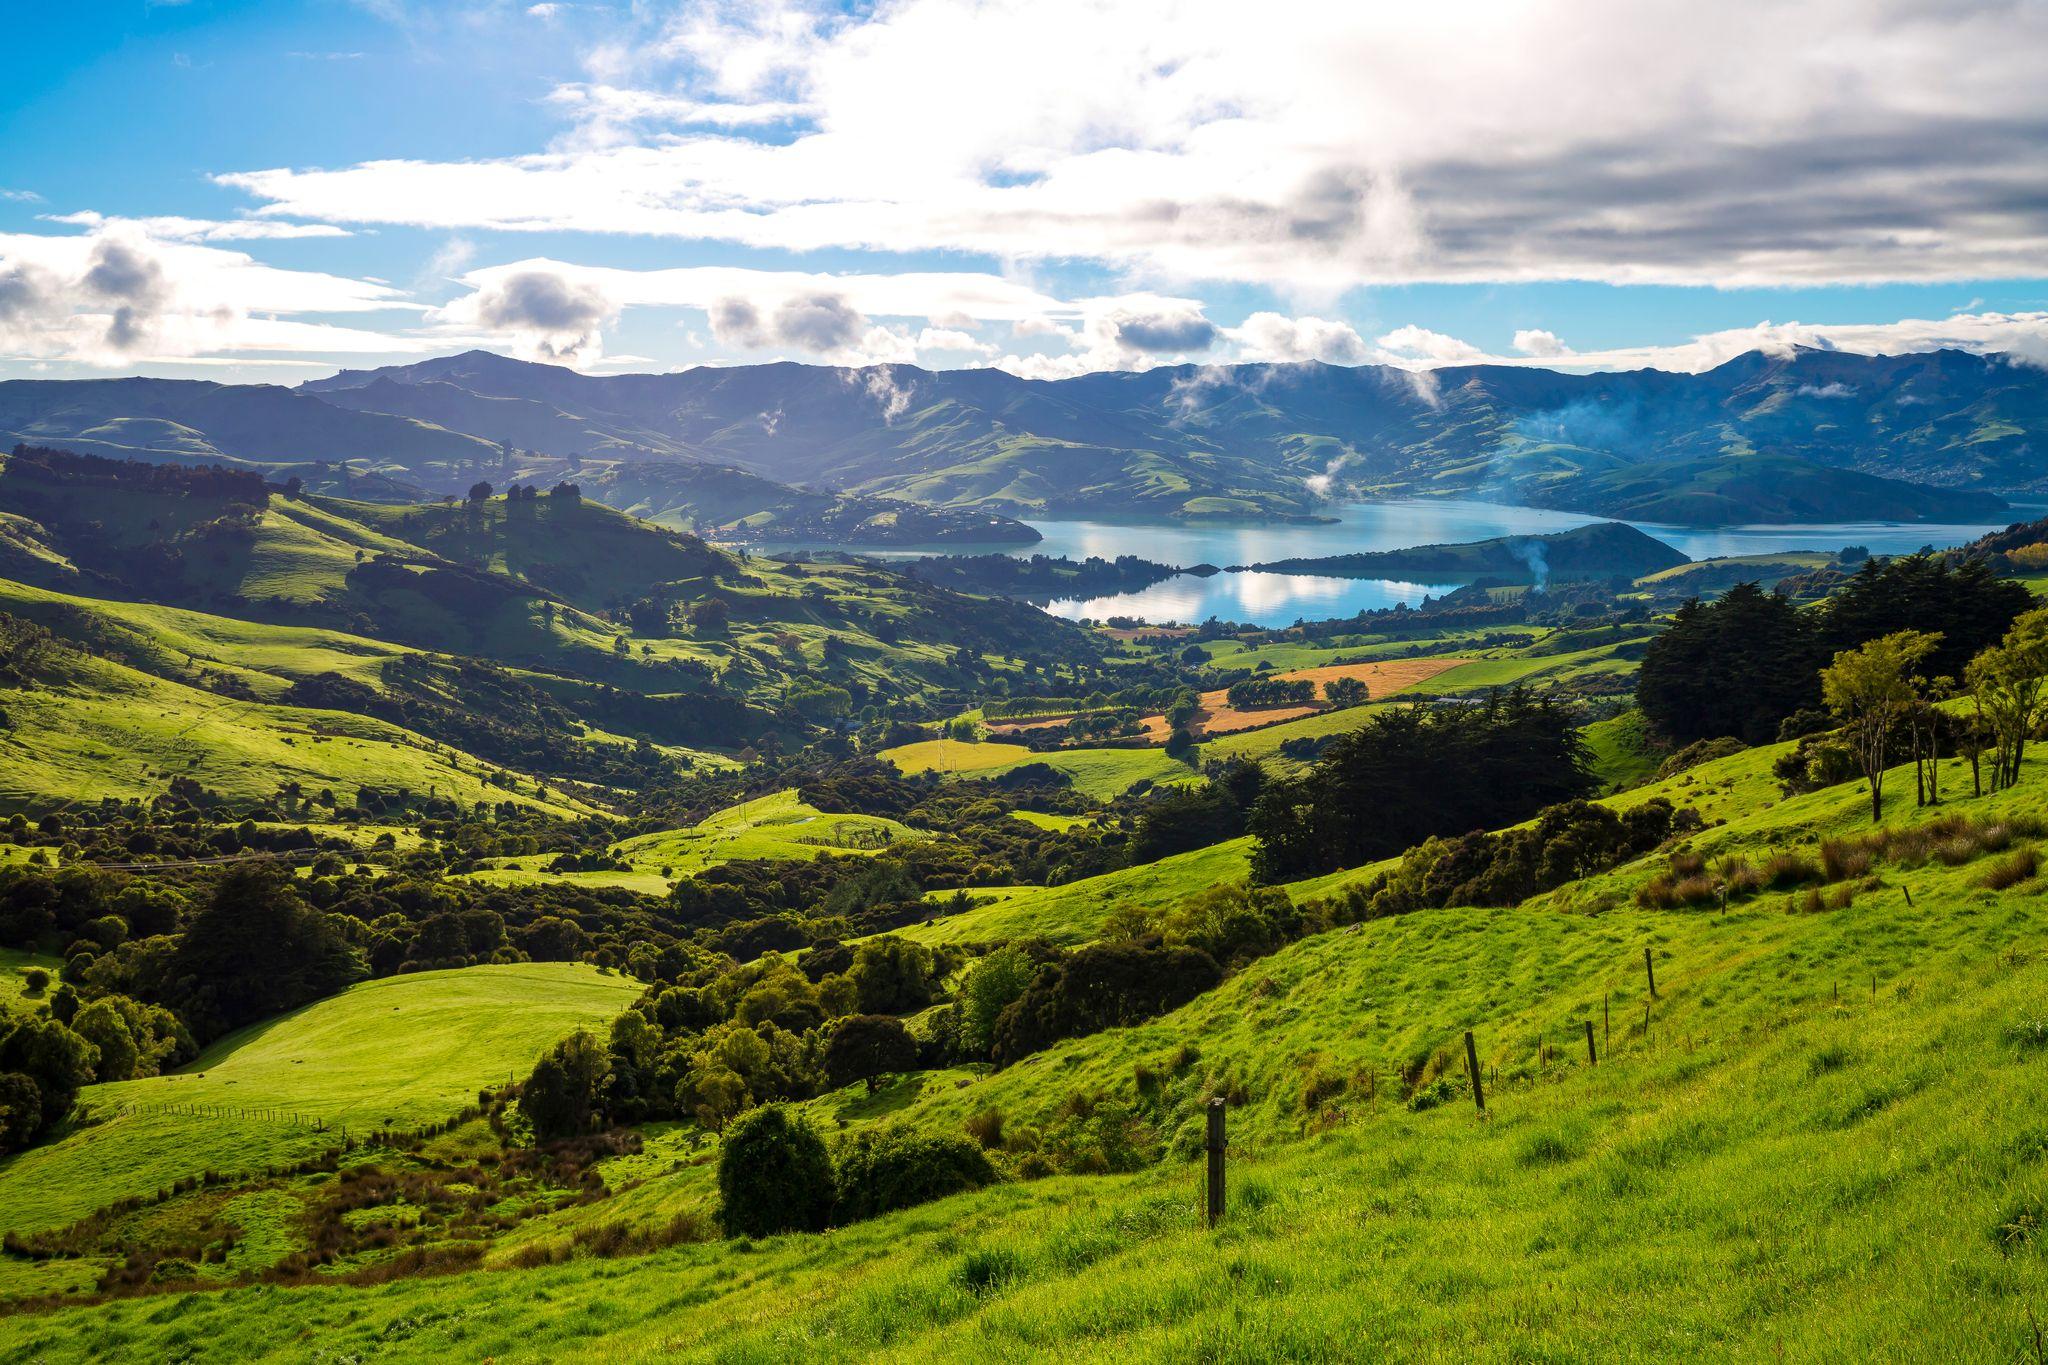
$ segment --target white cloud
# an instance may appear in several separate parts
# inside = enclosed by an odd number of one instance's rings
[[[159,240],[193,242],[341,238],[353,235],[346,229],[327,223],[294,223],[275,218],[247,218],[222,221],[173,216],[134,218],[110,217],[90,210],[58,215],[42,215],[44,221],[91,229],[127,229]]]
[[[915,344],[918,353],[933,352],[967,354],[989,358],[998,354],[999,348],[963,330],[947,327],[924,327],[917,335]]]
[[[1724,286],[2031,276],[2048,246],[2048,208],[2035,191],[2048,161],[2048,84],[2037,79],[2048,6],[1737,0],[1716,7],[1670,0],[1606,7],[1596,23],[1575,0],[1480,0],[1461,6],[1331,5],[1322,0],[1166,0],[1138,7],[1107,0],[911,0],[849,11],[782,0],[715,0],[678,9],[631,6],[558,99],[578,128],[553,150],[453,163],[393,160],[332,169],[265,168],[224,176],[280,213],[324,221],[665,235],[783,249],[955,250],[1011,261],[1082,259],[1111,264],[1142,284],[1229,278],[1284,286],[1301,298],[1378,282],[1588,279]],[[750,136],[766,120],[795,120],[794,135]]]
[[[536,267],[497,274],[475,293],[455,301],[434,315],[436,322],[476,328],[505,339],[520,353],[539,359],[585,365],[596,362],[602,355],[602,328],[617,315],[618,305],[591,279]]]
[[[1386,333],[1377,339],[1377,344],[1396,363],[1415,361],[1438,365],[1470,363],[1484,358],[1484,352],[1479,348],[1460,339],[1422,327],[1410,324]]]
[[[1348,324],[1312,316],[1295,318],[1264,310],[1251,315],[1229,334],[1238,345],[1240,358],[1249,361],[1297,362],[1314,361],[1344,365],[1356,365],[1369,359],[1369,348],[1356,330]]]
[[[1904,319],[1884,323],[1820,324],[1761,322],[1752,326],[1700,334],[1683,343],[1574,352],[1555,357],[1477,355],[1466,358],[1476,362],[1531,365],[1570,371],[1618,370],[1648,367],[1686,373],[1705,371],[1753,350],[1780,357],[1799,347],[1840,350],[1864,354],[1900,354],[1950,349],[1982,354],[2003,353],[2030,364],[2048,365],[2048,312],[1981,312],[1956,314],[1944,319]],[[1814,396],[1838,396],[1821,392]]]
[[[1542,358],[1558,357],[1572,354],[1572,349],[1552,332],[1542,329],[1525,329],[1514,332],[1513,348],[1524,355]]]
[[[422,342],[307,318],[380,312],[412,306],[390,286],[315,272],[284,270],[261,264],[241,252],[151,235],[144,223],[108,221],[83,234],[0,234],[0,358],[65,360],[100,366],[122,366],[140,361],[299,352],[348,354],[399,353],[421,349]]]
[[[868,331],[867,319],[840,294],[822,289],[811,292],[792,294],[765,310],[748,297],[730,296],[718,300],[707,310],[713,337],[721,344],[742,350],[760,350],[773,347],[790,347],[816,355],[847,353]]]
[[[43,202],[43,196],[35,191],[27,189],[7,188],[0,188],[0,200],[12,202],[33,203]]]

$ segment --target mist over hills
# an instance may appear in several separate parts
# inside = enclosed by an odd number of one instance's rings
[[[0,437],[135,457],[273,462],[358,460],[358,469],[422,492],[452,492],[484,473],[547,478],[580,473],[655,517],[700,529],[742,528],[765,511],[820,538],[849,526],[893,527],[913,506],[977,514],[965,522],[909,518],[927,540],[1030,538],[1003,518],[1079,516],[1184,519],[1314,518],[1339,496],[1465,495],[1633,519],[1699,524],[1873,518],[1942,521],[1997,517],[2007,496],[2048,491],[2048,372],[2008,359],[1949,350],[1887,357],[1800,348],[1778,356],[1753,351],[1697,375],[1653,370],[1580,374],[1484,364],[1424,371],[1319,364],[1180,366],[1040,382],[992,369],[930,371],[902,364],[849,369],[786,363],[595,376],[478,351],[374,370],[350,370],[294,388],[135,380],[0,383]],[[836,496],[891,500],[889,505],[830,506]]]

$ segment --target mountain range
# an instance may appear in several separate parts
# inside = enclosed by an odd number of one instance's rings
[[[1015,518],[1311,519],[1345,496],[1469,496],[1639,520],[1705,525],[1750,521],[1993,520],[2007,510],[2001,496],[2048,492],[2048,373],[2005,357],[1941,351],[1894,357],[1800,348],[1780,355],[1750,352],[1697,375],[1660,371],[1572,374],[1531,367],[1480,364],[1423,372],[1314,363],[1168,367],[1041,382],[990,369],[930,371],[902,364],[847,368],[786,363],[598,376],[479,351],[310,381],[294,389],[146,379],[0,382],[0,437],[114,455],[184,461],[221,459],[296,471],[314,488],[369,498],[464,491],[478,477],[579,480],[596,496],[668,524],[724,538],[959,542],[1033,539]]]

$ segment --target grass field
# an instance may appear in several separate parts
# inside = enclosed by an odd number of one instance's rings
[[[937,739],[914,743],[883,751],[878,755],[908,775],[935,770],[948,775],[991,777],[1028,763],[1042,763],[1068,775],[1076,789],[1099,799],[1112,799],[1142,780],[1161,785],[1195,780],[1195,770],[1153,748],[1078,748],[1035,753],[1021,745]]]
[[[12,1010],[40,1010],[46,1006],[48,995],[54,990],[61,961],[57,958],[13,949],[0,948],[0,1013]],[[39,969],[49,973],[51,984],[39,996],[28,995],[24,974],[30,969]]]
[[[543,1047],[581,1026],[601,1026],[638,996],[641,984],[579,963],[476,967],[383,978],[222,1039],[177,1074],[88,1088],[81,1099],[86,1120],[65,1138],[0,1161],[0,1230],[25,1231],[62,1225],[122,1196],[148,1194],[175,1179],[210,1169],[233,1173],[298,1159],[334,1145],[334,1133],[314,1131],[312,1121],[359,1130],[433,1122],[474,1101],[478,1089],[527,1070]],[[182,1113],[154,1112],[157,1106],[176,1106]]]
[[[689,829],[656,832],[622,840],[614,847],[630,871],[547,873],[544,868],[554,855],[543,854],[493,859],[490,867],[466,875],[468,879],[504,885],[542,881],[598,887],[614,887],[663,896],[675,881],[724,862],[739,860],[810,860],[826,854],[872,853],[902,839],[919,837],[918,832],[887,817],[826,813],[802,802],[793,788],[728,807]]]
[[[1023,937],[1043,937],[1054,941],[1079,942],[1095,937],[1112,909],[1126,900],[1150,905],[1171,904],[1208,886],[1244,878],[1248,865],[1250,840],[1242,839],[1055,887],[985,888],[969,894],[990,899],[989,904],[893,932],[925,943],[992,943]]]
[[[1648,865],[1631,866],[1513,910],[1429,910],[1296,943],[1162,1020],[1066,1043],[1000,1073],[915,1076],[871,1101],[851,1091],[810,1102],[819,1114],[947,1127],[990,1107],[1049,1139],[1080,1095],[1101,1115],[1113,1103],[1142,1152],[1185,1151],[1207,1093],[1231,1094],[1230,1204],[1220,1229],[1201,1227],[1199,1165],[1171,1155],[1128,1174],[1008,1183],[833,1232],[354,1289],[254,1289],[150,1299],[0,1322],[0,1349],[22,1359],[159,1358],[203,1350],[248,1359],[300,1359],[309,1340],[330,1358],[700,1360],[1316,1360],[1370,1356],[1461,1360],[1860,1359],[1997,1362],[2034,1359],[2026,1306],[2048,1298],[2048,1144],[2038,1115],[2048,1095],[2048,959],[2035,949],[2048,920],[2038,881],[2001,895],[1980,887],[1981,866],[1882,867],[1882,885],[1835,912],[1791,914],[1769,894],[1724,914],[1639,911],[1629,898]],[[1858,825],[1850,789],[1767,804],[1697,840],[1705,850],[1783,845]],[[2019,791],[1953,807],[1987,813],[2039,808],[2048,767],[2033,763]],[[1483,1121],[1462,1081],[1462,1030],[1471,1029],[1491,1083]],[[1698,788],[1745,787],[1762,750],[1695,774]],[[661,1180],[701,1190],[706,1171],[693,1167],[633,1191],[650,1209]],[[1643,948],[1657,959],[1659,994],[1644,1025]],[[1593,1022],[1600,1064],[1585,1063],[1585,1022]]]
[[[1641,712],[1632,708],[1617,715],[1582,727],[1581,733],[1591,753],[1593,773],[1601,791],[1610,791],[1644,779],[1657,768],[1664,756],[1651,748],[1644,718]]]
[[[277,706],[219,696],[100,658],[78,656],[77,668],[64,685],[0,689],[0,702],[12,724],[0,734],[0,810],[49,809],[111,797],[148,799],[166,790],[171,776],[189,776],[211,790],[236,798],[264,798],[288,781],[350,797],[361,784],[451,795],[465,802],[510,800],[566,813],[583,811],[579,803],[535,798],[530,780],[522,792],[485,782],[493,766],[389,723],[349,713]]]
[[[1311,682],[1318,700],[1309,704],[1247,709],[1234,708],[1228,701],[1228,688],[1201,693],[1193,732],[1202,739],[1215,738],[1254,728],[1261,728],[1317,714],[1326,706],[1320,699],[1325,685],[1341,678],[1367,683],[1371,700],[1380,701],[1468,661],[1460,658],[1432,657],[1428,658],[1332,664],[1296,669],[1270,675],[1278,680]],[[1146,737],[1163,745],[1171,731],[1163,714],[1145,717]]]

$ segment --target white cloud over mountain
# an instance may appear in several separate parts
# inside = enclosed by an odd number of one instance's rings
[[[1315,297],[1377,282],[1581,279],[1727,286],[2027,275],[2048,244],[2048,207],[2037,193],[2048,135],[2048,91],[2035,62],[2048,37],[2048,7],[1822,0],[1799,4],[1560,1],[1416,6],[1176,0],[1138,7],[1109,0],[902,0],[865,12],[759,1],[635,9],[636,21],[589,55],[590,80],[561,87],[554,98],[578,126],[553,149],[467,161],[384,160],[330,169],[279,167],[224,175],[276,213],[328,222],[664,235],[789,250],[963,251],[1005,260],[1086,259],[1157,281],[1252,280]],[[752,136],[777,121],[794,123],[790,135]]]

